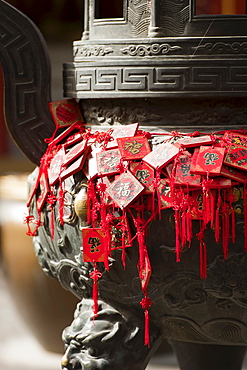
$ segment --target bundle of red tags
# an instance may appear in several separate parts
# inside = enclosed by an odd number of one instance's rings
[[[26,219],[29,235],[35,235],[42,222],[42,210],[50,211],[51,224],[57,216],[63,226],[64,220],[64,201],[66,194],[63,184],[68,177],[82,171],[87,180],[87,227],[82,228],[83,261],[94,263],[94,269],[90,276],[93,280],[94,311],[97,315],[97,283],[101,275],[97,269],[97,262],[103,262],[106,270],[109,270],[109,259],[114,249],[122,249],[122,262],[125,268],[126,247],[131,247],[135,239],[139,249],[138,271],[144,297],[141,303],[146,317],[146,330],[145,343],[149,345],[148,328],[148,308],[152,303],[148,296],[147,290],[151,272],[151,267],[145,240],[149,223],[156,218],[162,217],[161,210],[167,208],[173,208],[176,236],[175,251],[176,261],[179,261],[183,248],[190,245],[193,237],[198,237],[200,248],[200,277],[206,279],[206,246],[204,240],[205,228],[213,228],[216,242],[221,241],[224,257],[227,258],[229,239],[234,243],[236,238],[235,225],[235,213],[233,207],[235,199],[233,189],[236,184],[243,184],[244,223],[247,227],[247,193],[246,189],[247,169],[247,132],[243,130],[236,130],[205,134],[198,132],[183,134],[178,132],[164,133],[151,133],[140,130],[137,123],[121,126],[113,126],[107,131],[94,131],[85,128],[81,116],[76,114],[76,102],[72,99],[66,102],[67,106],[73,105],[72,114],[74,121],[68,123],[69,127],[58,136],[51,139],[46,152],[41,159],[38,176],[30,195],[27,205],[36,204],[39,216],[37,221],[31,213]],[[192,225],[193,220],[200,220],[200,232],[193,236]],[[55,123],[58,129],[60,109],[57,113],[52,110]],[[129,224],[130,218],[136,231],[131,235]],[[58,204],[59,214],[55,216],[55,204]],[[247,251],[247,236],[245,236],[244,250]],[[54,238],[54,224],[50,235]],[[35,229],[31,229],[31,222],[35,223]]]

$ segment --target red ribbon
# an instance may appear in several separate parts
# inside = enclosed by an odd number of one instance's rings
[[[204,236],[205,226],[204,224],[201,228],[200,232],[196,234],[198,241],[199,239],[200,245],[200,278],[202,279],[206,279],[207,277],[207,258],[206,245],[204,241]]]

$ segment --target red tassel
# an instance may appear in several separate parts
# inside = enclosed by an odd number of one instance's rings
[[[203,207],[204,211],[203,216],[204,224],[206,225],[210,222],[211,218],[211,213],[210,200],[210,196],[207,190],[203,194]]]
[[[121,255],[122,263],[125,270],[126,268],[126,247],[125,243],[126,237],[126,216],[127,218],[125,210],[123,210],[123,214],[122,218],[123,216],[122,229],[122,257]]]
[[[92,291],[93,305],[93,309],[94,317],[97,317],[98,313],[98,279],[102,277],[102,273],[98,270],[97,271],[97,266],[95,262],[94,265],[94,269],[90,274],[90,278],[93,279],[93,287]]]
[[[232,207],[231,212],[231,219],[232,223],[231,221],[232,238],[232,242],[235,243],[236,241],[236,217],[234,209]]]
[[[202,279],[206,279],[207,277],[207,256],[206,245],[204,241],[204,236],[205,226],[203,226],[198,234],[196,234],[198,241],[199,239],[200,245],[200,278]]]
[[[140,218],[140,216],[137,217],[139,218],[134,219],[134,223],[137,231],[136,236],[137,234],[137,239],[139,247],[139,263],[140,271],[144,270],[145,258],[147,251],[145,243],[145,235],[143,227],[143,221],[146,221]]]
[[[187,210],[186,217],[187,235],[187,240],[189,244],[189,248],[192,240],[193,235],[192,228],[192,221],[191,210],[189,210],[191,209]]]
[[[55,219],[54,208],[54,204],[55,204],[57,199],[53,193],[51,193],[47,198],[47,202],[50,206],[50,213],[51,211],[50,220],[50,231],[52,240],[54,240],[55,232]]]
[[[185,245],[187,240],[187,235],[186,218],[186,211],[184,211],[182,212],[181,221],[182,221],[181,224],[181,241],[182,249]]]
[[[217,205],[217,209],[215,215],[215,239],[216,243],[219,243],[220,237],[220,211],[221,203],[220,190],[218,190],[218,196]]]
[[[236,241],[236,217],[234,209],[232,205],[232,204],[235,200],[235,197],[232,191],[232,189],[229,189],[228,198],[230,206],[231,222],[231,234],[232,242],[235,243]]]
[[[153,303],[149,297],[147,297],[147,292],[145,292],[145,296],[144,297],[141,301],[140,303],[144,311],[145,318],[144,335],[144,345],[147,345],[150,349],[150,336],[149,319],[149,313],[148,309]]]
[[[158,170],[156,170],[156,175],[153,182],[154,189],[155,191],[153,193],[153,212],[151,213],[155,214],[155,193],[157,194],[158,204],[158,211],[159,219],[161,219],[161,210],[162,206],[161,205],[161,201],[160,197],[158,193],[158,188],[160,184],[160,171]]]
[[[229,236],[229,230],[230,226],[229,219],[229,206],[226,202],[226,194],[224,190],[224,202],[222,206],[222,245],[224,257],[224,261],[226,259],[228,254]]]
[[[213,229],[215,220],[215,207],[216,203],[215,194],[216,193],[210,192],[210,206],[211,210],[210,208],[211,221],[210,225],[211,229]]]
[[[63,185],[61,181],[60,183],[59,194],[58,198],[59,202],[59,218],[61,225],[64,225],[64,195],[65,193],[63,189]]]
[[[174,213],[175,221],[175,233],[176,241],[175,248],[176,258],[176,262],[179,262],[180,260],[180,253],[181,255],[180,246],[180,232],[179,217],[180,213],[178,209],[175,209],[175,215]]]
[[[247,252],[247,231],[246,233],[247,227],[247,190],[245,186],[243,193],[244,212],[244,231],[245,229],[244,236],[244,251]]]

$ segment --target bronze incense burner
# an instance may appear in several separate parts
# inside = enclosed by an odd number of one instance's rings
[[[234,204],[236,214],[237,242],[229,245],[229,255],[224,262],[221,248],[214,240],[212,232],[206,232],[205,239],[207,250],[207,279],[200,279],[198,239],[194,238],[190,247],[182,252],[181,262],[177,263],[174,257],[175,233],[172,209],[162,210],[162,218],[150,224],[146,240],[152,266],[152,274],[149,285],[149,296],[154,303],[150,308],[150,347],[143,345],[143,311],[139,304],[143,296],[137,270],[138,248],[129,248],[126,252],[126,271],[121,264],[121,251],[115,250],[110,260],[110,272],[106,271],[102,263],[99,268],[102,276],[99,282],[99,315],[94,319],[92,308],[92,281],[89,277],[93,264],[82,261],[80,221],[74,212],[73,204],[86,178],[80,173],[65,180],[69,195],[68,204],[72,214],[62,224],[57,221],[54,240],[50,234],[47,208],[42,213],[43,224],[34,238],[34,247],[41,266],[46,273],[59,280],[62,286],[81,299],[75,313],[74,321],[63,333],[66,350],[62,363],[63,369],[120,369],[125,370],[144,369],[163,338],[169,339],[174,347],[182,370],[240,370],[246,350],[247,334],[246,322],[247,292],[247,257],[243,250],[244,238],[244,220],[241,188]],[[149,132],[187,132],[199,131],[209,133],[222,130],[246,127],[247,113],[245,104],[247,87],[246,74],[246,15],[216,16],[201,16],[196,14],[196,0],[125,0],[112,2],[116,7],[106,7],[105,1],[85,0],[84,31],[81,40],[74,42],[74,62],[64,64],[64,96],[79,100],[87,127],[105,131],[112,127],[138,122],[141,128]],[[54,125],[48,108],[50,83],[49,60],[45,43],[40,33],[30,20],[14,8],[0,0],[0,54],[5,80],[5,107],[6,121],[13,138],[28,158],[38,165],[47,147],[44,139],[52,136]],[[199,223],[194,223],[193,234],[199,233]],[[30,184],[35,183],[37,171],[30,178]],[[59,212],[57,204],[54,212]]]

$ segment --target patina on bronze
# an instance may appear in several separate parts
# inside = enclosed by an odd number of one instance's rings
[[[128,270],[123,269],[119,250],[115,251],[110,262],[111,268],[108,274],[101,265],[102,278],[99,283],[100,300],[99,313],[94,326],[91,297],[92,280],[88,277],[93,265],[82,261],[80,232],[81,220],[76,216],[65,220],[64,225],[56,224],[57,233],[54,241],[50,237],[48,211],[43,212],[44,223],[34,241],[35,249],[40,263],[46,273],[58,279],[64,288],[69,290],[82,299],[75,313],[75,320],[63,333],[66,349],[62,363],[63,369],[144,369],[163,338],[172,340],[182,370],[239,370],[246,350],[247,334],[246,323],[247,259],[243,251],[243,215],[241,198],[235,204],[237,216],[237,242],[230,246],[230,254],[224,263],[221,250],[214,242],[210,231],[206,236],[208,251],[208,278],[204,280],[199,279],[198,252],[198,242],[193,240],[190,250],[184,250],[181,263],[176,263],[174,257],[174,235],[173,214],[171,210],[162,211],[162,220],[154,221],[150,227],[146,242],[149,250],[153,271],[149,286],[149,295],[154,303],[150,308],[150,320],[151,348],[143,346],[143,312],[139,304],[142,298],[137,269],[137,249],[130,247],[126,254]],[[194,14],[195,0],[172,1],[126,0],[120,3],[115,18],[104,12],[100,6],[100,1],[86,0],[85,5],[84,33],[81,40],[74,43],[74,62],[64,64],[64,91],[66,96],[80,99],[87,125],[101,126],[102,130],[114,125],[138,122],[147,130],[163,131],[178,130],[186,132],[197,130],[208,132],[222,129],[245,127],[247,122],[245,100],[247,87],[246,74],[246,16],[219,17],[215,16],[199,17]],[[0,54],[5,77],[6,96],[5,105],[6,119],[14,139],[27,156],[37,164],[45,150],[43,139],[52,136],[53,124],[48,110],[49,90],[49,65],[45,45],[39,32],[27,18],[1,0],[0,5],[1,23]],[[66,186],[69,190],[70,196],[67,206],[71,208],[72,216],[74,202],[81,190],[85,180],[80,173],[68,179]],[[194,233],[199,232],[196,223]],[[30,181],[34,181],[35,172]]]

